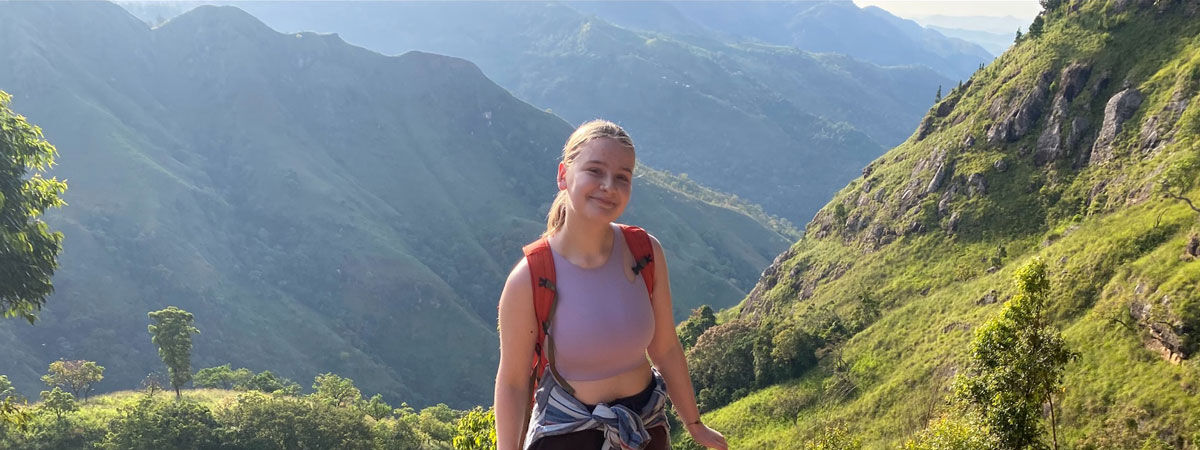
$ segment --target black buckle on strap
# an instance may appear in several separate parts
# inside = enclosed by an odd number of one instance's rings
[[[653,255],[646,255],[642,260],[637,262],[637,264],[632,267],[632,270],[635,275],[638,275],[649,263],[653,262]]]

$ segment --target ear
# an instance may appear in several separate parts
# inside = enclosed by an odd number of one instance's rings
[[[560,162],[558,166],[557,177],[557,183],[559,191],[566,189],[566,166],[564,163]]]

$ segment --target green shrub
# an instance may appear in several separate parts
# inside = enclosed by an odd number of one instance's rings
[[[150,449],[185,448],[200,449],[219,448],[218,430],[219,426],[208,408],[192,401],[157,401],[150,397],[144,397],[135,404],[121,409],[121,415],[110,423],[109,430],[102,447],[112,449]]]

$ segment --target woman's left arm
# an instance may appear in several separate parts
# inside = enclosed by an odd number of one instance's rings
[[[706,447],[725,450],[728,446],[723,436],[718,432],[709,428],[700,421],[700,416],[684,353],[675,328],[668,270],[665,256],[661,246],[657,239],[651,236],[654,251],[655,279],[652,299],[655,327],[654,335],[648,349],[649,357],[666,381],[669,396],[680,418],[684,422],[687,431],[697,443]]]

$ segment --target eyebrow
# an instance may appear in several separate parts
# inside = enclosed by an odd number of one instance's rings
[[[586,164],[598,164],[607,166],[608,165],[604,162],[599,160],[590,160],[585,163]],[[631,173],[634,171],[631,167],[622,167],[621,170]]]

